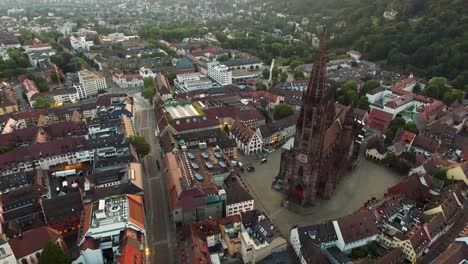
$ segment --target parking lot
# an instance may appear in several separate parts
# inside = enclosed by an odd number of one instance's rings
[[[282,195],[271,188],[271,183],[277,175],[279,170],[281,154],[281,150],[277,150],[267,156],[267,162],[261,163],[259,158],[248,157],[240,155],[239,160],[246,166],[251,163],[255,170],[252,172],[243,171],[241,175],[253,195],[254,195],[256,208],[265,211],[285,236],[289,236],[289,230],[294,224],[305,225],[315,224],[347,215],[362,207],[365,202],[373,197],[380,198],[386,191],[391,186],[401,181],[401,176],[380,165],[362,158],[358,167],[355,171],[346,177],[339,185],[332,199],[320,202],[307,210],[305,215],[296,214],[280,206]]]

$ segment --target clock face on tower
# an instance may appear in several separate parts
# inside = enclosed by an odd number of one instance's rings
[[[308,159],[307,156],[308,155],[303,154],[299,154],[298,156],[298,160],[302,163],[306,163]]]

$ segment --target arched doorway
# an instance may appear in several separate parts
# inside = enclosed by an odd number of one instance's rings
[[[297,184],[294,188],[293,193],[294,198],[297,199],[298,202],[302,202],[302,201],[304,198],[304,190],[301,184]]]

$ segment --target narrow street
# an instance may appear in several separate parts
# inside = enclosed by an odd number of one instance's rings
[[[153,116],[153,108],[147,106],[147,100],[135,100],[135,104],[138,104],[135,116],[135,128],[139,135],[144,136],[151,147],[151,153],[141,160],[144,172],[144,200],[145,204],[146,230],[148,247],[150,251],[149,261],[153,264],[158,263],[174,263],[174,257],[172,253],[173,235],[173,226],[169,216],[168,200],[165,179],[163,173],[162,161],[158,139],[155,136],[155,129],[156,125]],[[158,161],[161,168],[158,170]]]

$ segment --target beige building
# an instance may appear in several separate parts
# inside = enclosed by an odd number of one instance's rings
[[[450,180],[462,181],[466,184],[464,185],[468,185],[468,161],[466,161],[464,162],[459,164],[452,167],[447,170],[447,178]]]
[[[100,92],[103,91],[107,91],[107,86],[106,81],[104,77],[92,72],[88,70],[78,71],[78,76],[80,85],[76,85],[75,87],[79,95],[80,100],[81,99],[96,95]]]
[[[395,248],[401,248],[406,259],[412,263],[415,263],[418,257],[422,255],[424,249],[429,245],[430,241],[425,232],[421,226],[416,226],[410,231],[406,234],[399,233],[392,237],[388,235],[382,233],[379,237],[381,243],[388,247]]]
[[[17,100],[14,93],[10,89],[4,88],[0,88],[0,115],[2,115],[17,112],[19,111],[18,104]]]
[[[283,238],[277,229],[268,218],[266,218],[260,211],[256,210],[241,213],[242,225],[241,231],[239,235],[241,239],[241,253],[244,263],[257,263],[274,253],[285,251],[287,247],[287,240]]]

